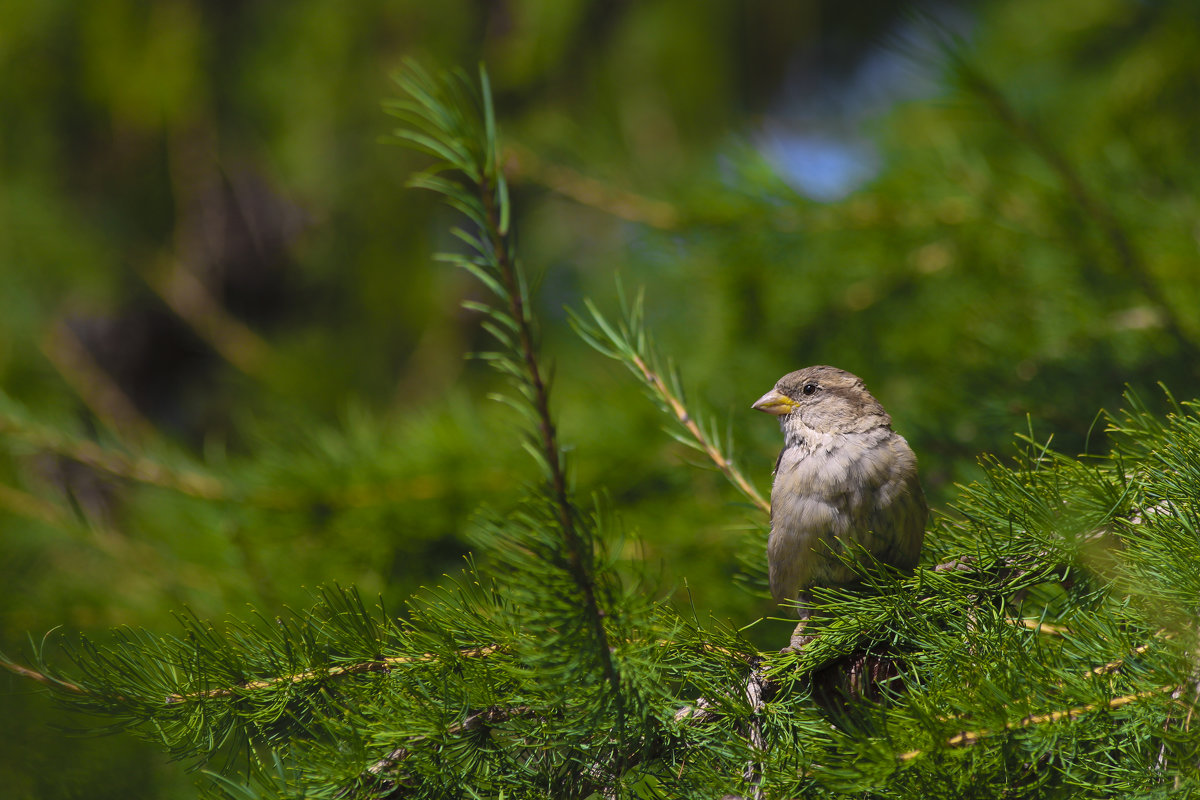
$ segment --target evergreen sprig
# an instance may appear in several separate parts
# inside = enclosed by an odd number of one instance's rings
[[[620,321],[614,324],[588,299],[584,304],[587,314],[571,313],[571,323],[580,337],[593,348],[608,357],[624,363],[644,385],[659,407],[672,418],[675,424],[669,431],[677,441],[701,453],[715,465],[749,502],[765,513],[770,513],[770,504],[742,473],[732,455],[732,436],[722,435],[714,422],[706,422],[689,409],[681,379],[674,364],[668,362],[665,371],[660,365],[662,361],[655,349],[644,319],[644,296],[640,291],[632,302],[626,302],[622,292]]]
[[[438,258],[467,270],[492,292],[494,304],[471,303],[467,306],[485,315],[484,326],[494,338],[499,349],[480,355],[510,380],[517,394],[507,402],[522,415],[532,430],[526,447],[541,469],[546,486],[543,496],[535,499],[524,512],[490,527],[520,574],[545,574],[544,565],[561,566],[572,587],[551,587],[554,608],[578,608],[581,612],[557,633],[569,648],[576,648],[582,634],[591,641],[583,651],[595,659],[608,684],[618,739],[623,736],[627,702],[604,620],[614,607],[615,589],[597,576],[595,527],[581,516],[569,491],[565,462],[550,409],[550,388],[539,359],[527,281],[517,259],[508,187],[500,165],[500,152],[488,75],[481,65],[478,86],[457,70],[437,79],[413,63],[399,79],[407,98],[388,104],[388,110],[406,124],[394,133],[399,140],[433,157],[436,163],[409,181],[411,186],[433,190],[466,216],[474,230],[453,229],[453,234],[467,246],[467,253],[441,253]],[[545,505],[552,507],[560,538],[546,538]],[[549,622],[540,628],[554,630]]]

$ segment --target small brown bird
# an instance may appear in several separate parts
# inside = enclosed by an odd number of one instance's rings
[[[768,542],[769,584],[776,602],[795,601],[801,621],[808,619],[811,587],[851,585],[858,577],[838,556],[850,543],[859,544],[881,562],[907,571],[916,565],[922,544],[928,509],[918,478],[916,459],[905,439],[891,429],[891,418],[856,375],[830,366],[813,366],[787,374],[751,407],[779,417],[785,443],[775,467],[771,501],[771,530]],[[802,633],[803,621],[792,641]]]

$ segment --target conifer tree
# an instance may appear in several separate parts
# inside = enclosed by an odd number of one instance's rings
[[[1200,725],[1193,719],[1200,689],[1200,515],[1200,406],[1179,402],[1167,416],[1152,415],[1134,396],[1107,424],[1115,445],[1107,457],[1070,458],[1029,434],[1013,462],[987,458],[982,481],[963,487],[953,509],[936,517],[919,571],[903,578],[861,562],[864,590],[819,592],[811,643],[799,654],[757,650],[740,631],[687,616],[652,594],[617,562],[626,533],[602,486],[576,487],[556,423],[549,376],[520,258],[487,75],[431,74],[414,65],[403,76],[397,138],[433,159],[411,183],[438,195],[467,221],[452,231],[462,248],[441,258],[475,276],[488,300],[472,302],[494,344],[482,357],[504,376],[532,466],[524,497],[479,514],[472,541],[487,568],[469,565],[449,587],[413,596],[406,609],[386,608],[343,586],[322,588],[310,609],[219,624],[181,613],[176,634],[130,628],[74,647],[69,666],[5,657],[7,668],[48,687],[67,707],[96,716],[200,769],[208,792],[227,797],[866,797],[1148,797],[1200,791]],[[731,444],[689,406],[676,376],[654,350],[639,296],[614,321],[592,304],[574,316],[578,332],[598,350],[626,364],[667,416],[673,433],[721,470],[765,522],[765,503],[731,457]],[[752,590],[762,587],[762,527],[746,544],[744,579]]]

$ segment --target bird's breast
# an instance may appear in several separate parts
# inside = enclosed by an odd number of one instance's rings
[[[897,480],[913,456],[902,439],[886,428],[861,434],[824,434],[807,430],[802,440],[789,443],[781,454],[772,489],[771,534],[767,545],[772,591],[777,598],[793,597],[796,591],[810,586],[836,584],[853,579],[853,573],[836,555],[844,543],[857,542],[874,552],[884,546],[873,539],[890,534],[873,521],[879,505],[889,505],[902,483]]]
[[[885,444],[886,436],[895,434],[885,430],[866,434],[834,434],[810,432],[800,441],[785,447],[777,466],[772,498],[800,495],[812,495],[822,498],[833,498],[847,492],[872,490],[885,482],[895,460],[893,449]]]

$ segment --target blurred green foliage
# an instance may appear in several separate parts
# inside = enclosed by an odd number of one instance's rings
[[[19,654],[28,632],[173,625],[168,613],[185,605],[212,618],[251,602],[267,610],[308,603],[311,587],[340,581],[394,602],[458,569],[475,508],[503,509],[528,474],[511,411],[487,399],[496,377],[462,356],[483,342],[469,280],[433,262],[449,218],[427,195],[402,189],[420,158],[381,143],[391,125],[378,106],[395,91],[388,77],[406,55],[453,65],[487,61],[497,93],[526,267],[540,278],[536,300],[546,349],[557,365],[553,397],[578,486],[605,490],[639,537],[625,546],[680,604],[740,625],[770,609],[733,583],[739,542],[765,521],[661,429],[665,421],[623,369],[591,351],[569,330],[564,306],[616,308],[616,277],[646,290],[648,325],[681,371],[695,407],[727,423],[746,471],[766,487],[779,432],[747,407],[785,371],[830,362],[862,375],[919,454],[929,495],[942,508],[983,451],[1003,451],[1027,417],[1064,452],[1105,449],[1092,424],[1099,409],[1117,407],[1126,382],[1143,389],[1164,380],[1180,398],[1200,395],[1200,271],[1197,266],[1200,111],[1200,7],[1189,0],[997,0],[960,7],[946,23],[966,38],[950,44],[938,25],[893,3],[522,0],[495,3],[99,1],[0,4],[0,442],[0,649]],[[62,722],[26,684],[7,678],[0,686],[0,782],[21,797],[190,796],[189,781],[124,740],[79,741],[46,726]],[[870,142],[877,169],[840,199],[815,201],[766,143],[774,130],[796,149],[814,132]]]

